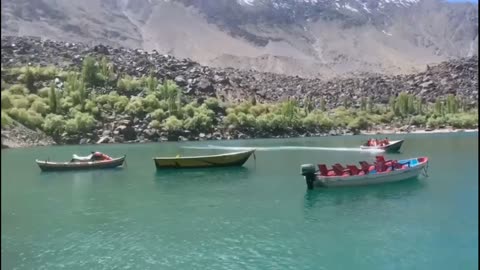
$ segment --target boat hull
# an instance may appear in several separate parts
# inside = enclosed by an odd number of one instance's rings
[[[242,166],[249,158],[253,154],[255,150],[250,150],[250,151],[231,153],[224,154],[218,155],[204,156],[182,157],[160,158],[154,158],[154,162],[157,169],[176,168],[204,168],[223,167],[227,167]]]
[[[105,161],[79,162],[53,162],[36,160],[37,165],[39,166],[42,171],[64,171],[85,170],[108,169],[115,168],[120,166],[124,163],[126,156],[122,156],[124,157],[116,158],[111,160]]]
[[[369,174],[365,175],[347,176],[348,177],[336,176],[325,177],[317,174],[314,183],[313,181],[314,186],[319,187],[335,187],[358,186],[367,185],[388,183],[402,181],[417,178],[428,165],[428,159],[425,160],[427,161],[423,162],[416,163],[416,165],[408,168],[402,169],[398,169],[393,171],[387,172]],[[416,159],[407,160],[399,161],[401,163],[405,163],[411,161],[418,160]]]
[[[399,152],[400,149],[403,144],[404,140],[401,140],[397,141],[393,141],[389,144],[385,146],[367,146],[363,145],[362,144],[361,149],[381,149],[387,152]]]

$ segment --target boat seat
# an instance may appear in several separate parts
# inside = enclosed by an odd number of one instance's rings
[[[335,170],[329,170],[325,164],[319,164],[316,166],[318,166],[320,173],[320,175],[325,176],[334,176],[336,175],[334,171]]]
[[[365,161],[360,161],[359,163],[361,166],[362,170],[366,173],[368,173],[374,170],[375,168],[376,167],[372,165]]]
[[[347,176],[351,175],[351,173],[349,169],[345,169],[339,164],[333,164],[332,167],[337,176]]]
[[[358,168],[354,165],[347,165],[347,167],[350,171],[352,174],[353,175],[365,175],[365,171],[362,170]]]

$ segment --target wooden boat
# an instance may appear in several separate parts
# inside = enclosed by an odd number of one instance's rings
[[[369,168],[362,168],[358,174],[352,174],[350,169],[343,170],[339,168],[336,169],[336,174],[330,171],[321,173],[317,171],[314,165],[310,164],[302,165],[302,174],[305,178],[309,189],[313,189],[313,186],[328,187],[354,186],[376,184],[400,181],[415,178],[417,178],[422,171],[427,177],[428,157],[419,157],[397,161],[393,164],[401,166],[393,166],[393,165],[386,170],[378,173],[375,169]],[[319,169],[322,164],[319,164]]]
[[[405,140],[398,140],[394,141],[390,141],[389,144],[382,146],[369,146],[366,144],[365,144],[361,146],[360,145],[361,149],[381,149],[385,151],[386,152],[398,152],[400,149],[404,141]]]
[[[52,162],[48,161],[36,160],[36,162],[42,171],[57,171],[80,170],[106,169],[122,166],[125,160],[126,155],[122,156],[124,157],[114,158],[112,160],[90,161],[86,161],[64,162]]]
[[[159,157],[153,158],[157,169],[166,168],[200,168],[221,167],[238,166],[242,166],[255,151],[255,149],[251,150],[238,152],[204,156],[166,157]]]

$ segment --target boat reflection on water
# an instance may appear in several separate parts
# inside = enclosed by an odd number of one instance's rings
[[[175,187],[184,185],[207,184],[222,184],[222,185],[239,182],[249,178],[254,168],[240,167],[227,167],[223,168],[220,167],[216,168],[205,168],[182,170],[162,170],[164,171],[157,170],[155,173],[155,182],[162,187]]]
[[[374,185],[370,185],[354,187],[332,188],[325,188],[321,189],[307,190],[304,197],[304,206],[306,211],[310,210],[325,207],[337,206],[347,204],[357,205],[363,201],[371,199],[390,200],[400,200],[414,195],[426,187],[427,182],[412,178],[399,182],[389,183]]]

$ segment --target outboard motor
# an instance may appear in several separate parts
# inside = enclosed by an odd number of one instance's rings
[[[308,190],[309,189],[313,189],[314,187],[314,182],[316,178],[315,176],[316,170],[315,166],[312,164],[305,164],[301,165],[301,173],[305,178]]]

